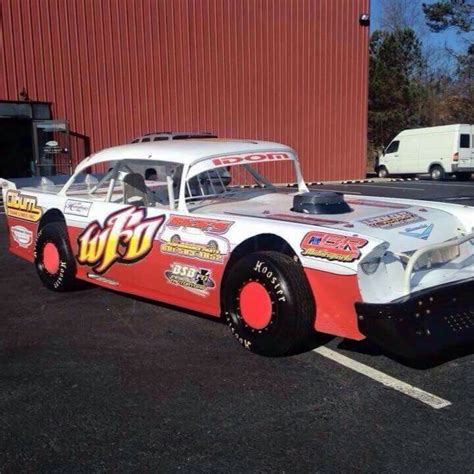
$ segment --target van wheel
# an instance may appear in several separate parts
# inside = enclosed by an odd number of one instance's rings
[[[237,262],[226,280],[222,295],[223,316],[236,340],[245,348],[255,353],[266,356],[279,356],[288,355],[302,344],[313,329],[315,309],[312,293],[302,268],[289,256],[273,251],[261,251],[248,255]]]
[[[471,173],[467,172],[457,172],[459,173],[455,173],[456,179],[460,181],[466,181],[470,180],[471,176]]]
[[[430,170],[430,176],[432,180],[437,181],[442,181],[445,177],[445,172],[443,168],[441,166],[437,165],[435,166],[433,166]]]
[[[384,167],[383,166],[378,169],[377,174],[379,178],[387,178],[389,175],[388,170]]]
[[[37,238],[35,248],[35,265],[39,276],[43,284],[49,289],[60,292],[68,291],[77,288],[79,281],[75,278],[76,270],[75,259],[70,247],[66,228],[63,223],[55,222],[45,225],[39,232]]]

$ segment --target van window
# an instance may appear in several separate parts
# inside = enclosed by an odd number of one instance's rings
[[[399,141],[397,140],[390,143],[385,152],[386,154],[393,153],[397,152],[399,148]]]
[[[470,135],[468,134],[461,134],[460,137],[460,147],[463,148],[470,148]]]

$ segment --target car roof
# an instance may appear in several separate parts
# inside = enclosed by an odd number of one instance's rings
[[[263,141],[247,140],[211,139],[207,140],[197,139],[171,141],[164,141],[129,144],[108,148],[98,152],[83,160],[76,169],[76,173],[94,165],[109,161],[126,160],[151,160],[171,162],[186,165],[195,163],[206,157],[243,153],[249,153],[263,151],[287,151],[295,153],[290,147],[279,143]]]

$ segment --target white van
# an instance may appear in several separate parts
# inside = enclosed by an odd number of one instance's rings
[[[386,177],[391,174],[396,175],[429,173],[433,180],[441,180],[447,175],[455,174],[458,179],[469,179],[474,169],[474,125],[464,124],[441,126],[404,130],[396,136],[378,159],[375,170],[379,177]]]

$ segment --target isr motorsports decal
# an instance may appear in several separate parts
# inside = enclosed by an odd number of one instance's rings
[[[196,228],[208,233],[215,234],[223,234],[227,232],[234,222],[221,220],[202,218],[198,218],[186,216],[171,215],[169,219],[166,223],[167,227],[189,227]]]
[[[309,257],[317,257],[333,261],[352,262],[360,258],[361,254],[360,249],[367,245],[368,241],[362,238],[316,231],[307,233],[301,243],[302,255]]]
[[[31,246],[33,239],[33,232],[20,225],[16,225],[11,227],[11,234],[13,239],[20,247],[27,248]]]
[[[425,219],[411,212],[407,211],[401,211],[393,213],[384,215],[362,220],[361,222],[369,226],[384,229],[389,229],[399,227],[406,225],[424,221]]]
[[[170,268],[165,271],[165,275],[169,282],[175,285],[181,286],[185,289],[202,296],[208,296],[208,290],[215,287],[215,284],[211,277],[211,270],[204,268],[200,268],[175,262],[171,264]]]
[[[37,197],[23,194],[19,191],[15,190],[9,190],[7,193],[6,212],[9,217],[14,217],[33,222],[37,222],[40,218],[42,214],[42,210],[37,204]]]
[[[183,256],[220,263],[224,260],[224,255],[220,253],[218,243],[214,240],[209,240],[209,242],[205,244],[182,241],[177,235],[172,237],[169,242],[163,242],[160,247],[161,251],[165,253]]]
[[[92,203],[90,202],[82,201],[78,200],[68,199],[65,204],[64,211],[65,214],[68,214],[83,217],[87,217],[89,213]]]
[[[272,161],[291,160],[290,154],[283,152],[265,152],[263,153],[254,153],[239,155],[228,156],[215,158],[211,160],[214,165],[218,166],[233,165],[239,163],[249,163],[265,161]]]
[[[133,205],[108,216],[103,226],[95,220],[85,228],[78,238],[79,247],[77,257],[78,262],[84,265],[92,266],[94,271],[99,274],[105,273],[115,262],[128,263],[133,263],[142,259],[151,251],[156,233],[164,221],[164,215],[146,219],[146,210],[142,208],[138,209]]]

